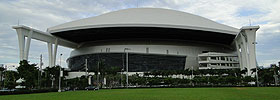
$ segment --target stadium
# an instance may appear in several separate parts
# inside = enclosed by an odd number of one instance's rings
[[[157,8],[131,8],[107,13],[97,16],[78,20],[51,27],[45,32],[21,25],[12,27],[17,30],[19,42],[20,56],[20,60],[28,60],[28,55],[31,39],[35,39],[46,42],[48,43],[49,59],[49,66],[54,66],[56,61],[56,54],[58,45],[74,49],[67,60],[68,66],[71,71],[80,71],[85,69],[85,63],[87,66],[88,70],[95,70],[100,62],[104,63],[104,67],[118,67],[124,71],[131,72],[146,72],[156,70],[181,70],[192,69],[196,70],[203,69],[232,69],[236,68],[243,69],[247,68],[248,69],[256,68],[256,59],[255,50],[256,32],[259,28],[259,26],[244,26],[239,29],[229,26],[221,24],[203,17],[184,12],[173,10]],[[250,70],[247,71],[250,75]]]

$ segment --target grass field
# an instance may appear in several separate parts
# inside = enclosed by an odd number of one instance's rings
[[[280,87],[263,87],[259,88],[247,87],[239,88],[241,87],[233,87],[231,88],[158,88],[136,89],[114,89],[110,90],[88,91],[73,91],[58,93],[57,92],[49,93],[26,94],[20,95],[6,95],[0,96],[0,100],[280,100]]]

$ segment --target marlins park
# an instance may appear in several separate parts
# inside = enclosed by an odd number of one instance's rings
[[[255,53],[256,33],[260,26],[240,26],[240,29],[218,23],[203,17],[184,12],[174,10],[155,8],[132,8],[106,13],[98,16],[72,21],[48,28],[46,32],[40,31],[24,25],[14,26],[13,28],[17,31],[19,43],[20,60],[28,60],[28,56],[31,39],[39,40],[48,43],[49,66],[55,66],[58,45],[73,49],[68,60],[67,58],[68,68],[73,72],[81,71],[85,69],[85,64],[87,64],[89,70],[93,70],[97,68],[97,62],[102,61],[106,67],[114,66],[115,67],[120,67],[126,72],[146,72],[154,70],[179,70],[192,69],[196,70],[205,69],[231,69],[238,68],[242,70],[246,68],[249,69],[256,68],[256,57]],[[250,69],[247,74],[251,74]]]

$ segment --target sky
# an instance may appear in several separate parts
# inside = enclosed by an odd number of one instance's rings
[[[18,39],[16,31],[11,27],[18,25],[25,25],[45,32],[49,26],[50,27],[72,21],[85,18],[92,17],[113,11],[130,8],[143,8],[147,7],[152,8],[163,8],[177,10],[201,16],[210,19],[219,23],[228,25],[239,29],[243,26],[247,26],[251,25],[254,26],[259,24],[260,28],[257,32],[257,43],[256,47],[257,61],[260,66],[270,66],[270,64],[275,64],[280,61],[280,0],[0,0],[0,64],[13,65],[18,65],[19,61]],[[41,53],[43,56],[44,67],[48,66],[47,44],[36,40],[32,40],[29,55],[29,59],[31,63],[39,63],[39,57]],[[57,65],[60,60],[59,54],[63,54],[62,59],[62,66],[67,68],[66,59],[70,56],[71,49],[59,46],[57,56]]]

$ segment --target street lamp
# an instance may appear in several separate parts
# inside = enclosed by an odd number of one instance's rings
[[[61,66],[61,60],[62,54],[60,54],[60,67],[59,74],[60,72],[59,77],[59,88],[58,92],[61,92],[61,76],[63,76],[62,71],[61,73],[62,69],[61,71],[62,64]]]
[[[121,71],[120,80],[121,87],[123,87],[122,78],[123,73],[124,69],[122,67]]]
[[[41,53],[40,57],[39,61],[40,60],[38,68],[39,69],[38,74],[38,87],[40,90],[40,80],[42,72],[41,74],[41,72],[43,63],[42,62],[42,55]],[[0,81],[1,81],[1,80],[0,79]]]
[[[257,87],[259,87],[258,74],[258,66],[256,64],[256,81]],[[254,45],[254,50],[256,53],[256,46],[257,42],[253,42],[252,44]],[[256,54],[255,53],[255,55],[256,55]]]
[[[125,51],[128,50],[132,50],[130,48],[126,48],[125,47],[124,52],[126,52],[126,88],[128,88],[128,82],[129,84],[128,79],[128,66],[129,68],[128,61],[128,52]]]

